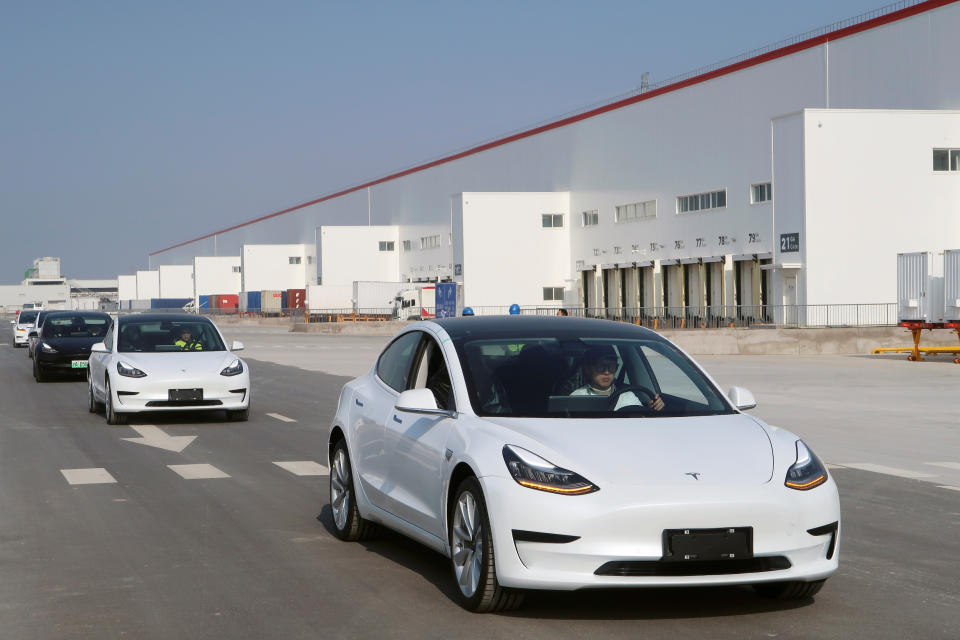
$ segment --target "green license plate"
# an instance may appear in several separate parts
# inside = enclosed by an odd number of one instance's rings
[[[72,369],[84,369],[88,368],[88,361],[84,360],[74,360],[71,364]]]

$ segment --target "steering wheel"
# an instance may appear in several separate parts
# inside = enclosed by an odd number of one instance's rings
[[[626,405],[620,408],[619,410],[615,409],[618,400],[624,393],[632,392],[636,395],[638,392],[646,396],[648,401],[652,402],[657,394],[652,390],[644,386],[638,385],[631,385],[615,390],[610,396],[608,402],[608,410],[621,411],[625,410],[636,409],[638,405]],[[642,402],[644,399],[638,397]],[[645,405],[640,408],[646,408]]]

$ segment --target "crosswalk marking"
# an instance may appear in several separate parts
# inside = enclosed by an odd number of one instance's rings
[[[211,465],[207,464],[185,464],[183,465],[166,465],[172,470],[185,479],[197,479],[228,478],[231,476]]]
[[[891,467],[870,463],[842,463],[841,466],[851,468],[885,474],[903,478],[914,479],[929,478],[933,475],[905,469]]]
[[[287,417],[277,413],[267,413],[266,415],[280,421],[288,423],[297,422],[297,420]]]
[[[960,491],[960,486],[942,485],[940,485],[939,488],[957,491]]]
[[[68,483],[72,485],[93,484],[116,483],[116,479],[104,468],[87,468],[85,469],[62,469],[60,470]]]
[[[327,467],[316,462],[312,461],[275,461],[272,463],[298,476],[312,476],[329,475],[329,471]]]
[[[928,462],[924,464],[955,470],[960,470],[960,462]]]

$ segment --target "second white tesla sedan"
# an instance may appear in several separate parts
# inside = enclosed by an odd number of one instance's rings
[[[235,341],[229,350],[221,332],[209,319],[195,315],[162,313],[121,316],[113,321],[104,340],[91,348],[88,376],[88,407],[92,413],[104,408],[108,424],[123,424],[131,414],[147,411],[225,410],[229,419],[243,421],[248,420],[251,395],[249,368],[234,352],[243,349],[242,343]]]
[[[840,510],[836,485],[821,462],[801,439],[742,412],[756,405],[749,391],[734,386],[725,397],[704,370],[673,344],[652,331],[624,323],[556,317],[449,318],[418,323],[404,330],[383,350],[370,372],[344,386],[328,440],[331,512],[337,536],[347,541],[367,537],[380,525],[390,527],[449,557],[460,603],[470,611],[497,611],[519,606],[524,589],[551,589],[750,584],[761,594],[781,598],[810,598],[839,566]]]

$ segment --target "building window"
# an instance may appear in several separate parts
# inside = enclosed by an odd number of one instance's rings
[[[600,256],[601,252],[599,248],[594,248],[593,251],[593,255],[596,256]]]
[[[582,212],[582,226],[595,226],[599,224],[599,215],[598,210],[591,210]]]
[[[542,228],[563,228],[563,214],[542,214]]]
[[[428,236],[420,238],[420,245],[421,249],[427,249],[439,247],[441,246],[441,234],[436,235]]]
[[[726,189],[721,190],[677,197],[677,213],[685,213],[726,207]]]
[[[751,203],[756,204],[772,200],[772,184],[768,182],[751,185]]]
[[[652,219],[656,218],[657,212],[656,200],[642,202],[616,206],[616,222],[621,223],[635,220]]]
[[[619,246],[614,246],[614,254],[618,254],[616,255],[622,254],[622,248]]]
[[[960,149],[933,149],[933,171],[960,171]]]
[[[411,241],[409,240],[403,240],[402,243],[402,251],[407,252],[411,251]]]
[[[395,241],[379,241],[379,252],[391,252],[395,251]]]
[[[241,273],[241,267],[239,266],[233,266],[232,268],[232,272],[235,273]]]
[[[292,256],[294,257],[289,257],[289,264],[294,265],[303,263],[302,262],[302,258],[298,256]]]
[[[564,287],[543,287],[543,301],[563,301]]]

